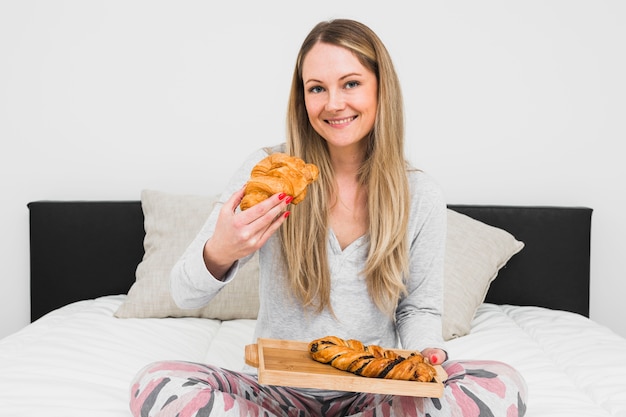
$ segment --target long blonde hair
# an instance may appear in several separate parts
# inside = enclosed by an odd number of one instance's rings
[[[409,213],[409,191],[404,153],[404,128],[402,96],[398,78],[388,52],[382,42],[372,30],[360,22],[344,19],[338,19],[317,24],[303,42],[295,65],[287,114],[287,152],[317,165],[320,170],[319,179],[310,185],[304,202],[290,208],[293,214],[282,226],[280,234],[287,273],[293,294],[305,305],[319,312],[326,308],[332,312],[330,301],[330,274],[327,256],[327,246],[330,200],[335,192],[335,183],[326,142],[311,126],[305,106],[302,67],[305,56],[317,42],[322,42],[343,47],[353,52],[362,64],[376,75],[378,82],[378,106],[375,124],[369,135],[366,158],[359,174],[360,185],[367,191],[370,247],[366,264],[363,271],[370,296],[381,311],[393,316],[399,298],[406,290],[403,278],[408,270],[408,244],[406,235]]]

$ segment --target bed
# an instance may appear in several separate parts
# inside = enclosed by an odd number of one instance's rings
[[[31,300],[32,323],[0,341],[0,416],[129,417],[128,386],[138,369],[155,360],[176,359],[209,362],[232,369],[243,369],[245,344],[252,343],[255,310],[254,261],[246,272],[251,281],[221,299],[207,311],[175,311],[155,279],[163,280],[168,266],[198,228],[216,197],[176,195],[146,190],[137,201],[36,201],[28,204],[30,218]],[[592,209],[584,207],[449,205],[449,236],[457,234],[446,255],[446,314],[457,314],[459,320],[446,334],[448,354],[455,359],[500,359],[518,368],[529,386],[527,417],[591,417],[626,416],[626,339],[589,319],[590,238]]]

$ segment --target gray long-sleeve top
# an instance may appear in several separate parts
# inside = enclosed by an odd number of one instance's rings
[[[280,243],[277,235],[272,236],[259,251],[259,287],[260,305],[254,340],[258,337],[307,341],[330,335],[360,340],[366,344],[421,350],[427,347],[443,348],[442,327],[444,257],[446,230],[446,206],[440,189],[430,176],[419,170],[409,170],[407,174],[410,187],[410,215],[408,227],[408,237],[410,244],[410,266],[406,281],[408,293],[399,302],[394,319],[380,311],[369,297],[364,277],[361,272],[366,262],[370,237],[364,235],[342,250],[332,230],[329,230],[327,244],[331,278],[331,301],[335,316],[326,311],[318,314],[303,308],[290,292],[286,277],[280,265]],[[252,167],[268,154],[262,148],[251,155],[233,177],[200,232],[174,267],[171,274],[171,287],[174,300],[182,308],[196,308],[204,306],[225,286],[235,279],[239,268],[250,256],[236,262],[221,282],[210,274],[203,261],[203,246],[213,233],[220,208],[226,200],[248,180]],[[278,145],[273,151],[284,151],[284,145]]]

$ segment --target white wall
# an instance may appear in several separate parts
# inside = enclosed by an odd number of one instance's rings
[[[255,148],[283,140],[285,107],[294,58],[304,36],[317,21],[333,17],[353,17],[370,25],[388,45],[404,86],[410,159],[440,180],[450,203],[581,205],[593,207],[591,317],[626,337],[623,309],[626,236],[623,141],[626,137],[626,25],[626,2],[583,0],[504,2],[499,0],[414,2],[409,11],[404,1],[268,1],[211,2],[205,1],[92,1],[0,0],[0,178],[3,198],[0,207],[0,338],[24,326],[29,319],[28,201],[43,199],[138,199],[142,188],[185,193],[212,193],[221,187],[246,154]]]

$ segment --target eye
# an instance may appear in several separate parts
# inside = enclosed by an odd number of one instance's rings
[[[309,92],[315,94],[323,92],[325,90],[320,86],[315,86],[308,89]]]
[[[345,84],[345,88],[347,89],[351,89],[356,87],[360,85],[360,82],[356,81],[350,81]]]

